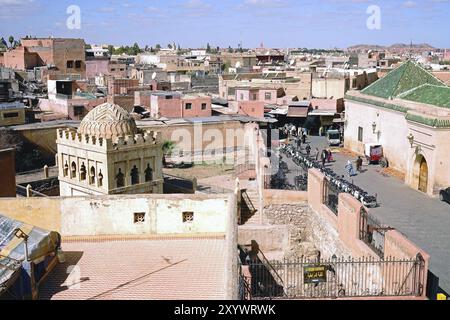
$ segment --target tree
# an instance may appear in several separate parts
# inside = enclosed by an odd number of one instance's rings
[[[228,51],[229,53],[233,53],[234,51],[231,46],[229,46]]]
[[[172,153],[175,148],[176,145],[175,142],[168,140],[164,142],[162,146],[163,154],[163,166],[166,166],[167,164],[167,162],[166,157]]]
[[[172,45],[172,44],[168,44],[167,46],[170,50],[171,49],[173,48]]]
[[[11,47],[12,47],[15,40],[13,36],[11,36],[9,37],[9,41],[11,45]]]
[[[161,45],[160,44],[156,44],[156,45],[155,49],[156,47],[156,51],[157,51],[161,50]]]
[[[209,43],[207,43],[206,52],[209,53],[211,52],[211,47]]]
[[[129,49],[131,50],[130,51],[131,55],[137,55],[142,52],[141,51],[141,50],[138,44],[139,43],[134,43],[133,47]]]
[[[109,55],[113,55],[115,52],[114,46],[110,45],[109,44],[108,49]]]

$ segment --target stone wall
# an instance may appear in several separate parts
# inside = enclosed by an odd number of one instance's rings
[[[337,256],[349,256],[351,252],[342,244],[336,231],[330,224],[319,215],[310,209],[307,203],[293,205],[289,204],[279,205],[270,205],[265,208],[265,213],[271,224],[284,225],[288,227],[289,233],[289,244],[285,253],[285,258],[297,258],[316,259],[320,251],[321,258],[329,258],[335,254]]]

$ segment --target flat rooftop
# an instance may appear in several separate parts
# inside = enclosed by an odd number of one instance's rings
[[[224,250],[226,240],[218,237],[202,238],[171,239],[165,238],[150,240],[107,240],[63,241],[62,247],[65,253],[66,263],[58,264],[40,289],[40,300],[217,300],[222,300],[226,298],[225,287],[225,271],[226,259]],[[75,266],[74,272],[70,272],[69,266]]]

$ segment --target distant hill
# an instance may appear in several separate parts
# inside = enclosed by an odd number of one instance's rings
[[[411,48],[411,44],[406,44],[399,43],[389,46],[373,45],[365,44],[361,44],[352,46],[347,48],[348,51],[358,51],[379,50],[395,51],[400,50],[398,51],[408,50]],[[419,51],[433,50],[437,49],[428,44],[424,43],[425,44],[413,44],[412,47],[414,51]]]

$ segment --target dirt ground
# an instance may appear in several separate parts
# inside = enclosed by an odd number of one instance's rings
[[[168,174],[183,178],[191,179],[193,178],[202,179],[215,176],[232,175],[234,172],[234,166],[230,165],[210,164],[204,164],[202,165],[195,165],[194,167],[182,169],[174,169],[164,168],[163,171],[166,174]]]

